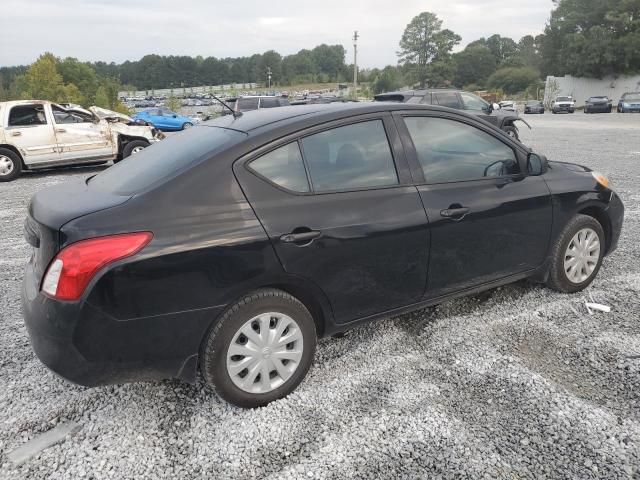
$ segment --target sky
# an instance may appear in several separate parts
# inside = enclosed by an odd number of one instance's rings
[[[424,11],[434,12],[444,22],[443,27],[451,29],[463,38],[458,50],[471,41],[497,33],[518,40],[524,35],[541,33],[550,15],[552,0],[326,0],[310,2],[301,0],[239,0],[234,2],[209,0],[2,0],[2,26],[0,30],[0,66],[29,64],[47,50],[60,57],[72,56],[84,61],[114,61],[137,60],[146,54],[230,57],[245,56],[273,49],[285,56],[323,43],[343,45],[347,51],[346,63],[351,63],[353,55],[352,37],[355,29],[359,32],[358,51],[358,65],[365,68],[380,67],[397,63],[398,44],[404,29],[414,16]]]

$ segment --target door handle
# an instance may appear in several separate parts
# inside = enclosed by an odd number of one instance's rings
[[[13,136],[20,136],[23,134],[19,131],[15,131],[10,134]]]
[[[61,133],[65,133],[66,131],[66,129],[62,128],[56,128],[56,132]]]
[[[456,208],[452,208],[441,210],[440,214],[442,217],[449,218],[455,221],[460,221],[469,213],[470,209],[467,207],[458,207]]]
[[[309,243],[313,240],[321,236],[321,231],[305,231],[304,232],[294,233],[285,234],[280,237],[280,240],[285,243]]]

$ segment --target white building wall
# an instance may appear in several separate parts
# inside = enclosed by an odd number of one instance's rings
[[[592,96],[605,95],[612,99],[615,107],[622,94],[629,92],[640,92],[640,75],[633,76],[607,77],[602,79],[584,78],[579,78],[568,75],[563,77],[558,77],[548,76],[546,82],[545,97],[544,104],[548,105],[559,95],[572,96],[576,101],[576,106],[584,106],[586,99]]]

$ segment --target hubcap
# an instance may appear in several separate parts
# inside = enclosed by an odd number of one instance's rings
[[[188,123],[185,123],[183,127],[184,129],[188,129],[188,128],[192,127],[192,124]]]
[[[578,231],[571,240],[567,248],[564,259],[564,269],[567,277],[572,283],[579,284],[589,279],[595,270],[600,256],[600,241],[596,232],[590,228],[585,228]]]
[[[142,146],[138,146],[133,148],[131,153],[134,154],[138,153],[144,150],[146,148]]]
[[[246,322],[235,334],[228,349],[226,363],[228,374],[235,385],[245,392],[261,394],[269,392],[283,385],[293,374],[299,366],[303,351],[303,336],[298,324],[290,317],[284,314],[276,312],[268,312],[259,315]]]
[[[8,157],[3,155],[0,155],[0,176],[4,176],[8,175],[12,172],[14,168],[14,164],[12,160]]]

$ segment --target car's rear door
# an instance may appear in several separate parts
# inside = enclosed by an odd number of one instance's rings
[[[534,269],[544,262],[548,250],[552,220],[551,194],[542,176],[526,176],[526,153],[502,134],[465,116],[455,114],[406,112],[395,116],[415,178],[422,178],[418,187],[431,227],[431,244],[427,296],[434,297],[459,291]]]
[[[6,138],[8,143],[16,147],[20,151],[27,166],[54,164],[60,161],[60,157],[57,147],[53,124],[50,112],[46,111],[44,104],[21,104],[12,106],[6,114],[4,121]]]
[[[307,279],[320,287],[330,300],[336,322],[343,323],[419,301],[425,289],[429,242],[429,231],[423,206],[416,188],[412,183],[398,136],[390,116],[386,113],[362,116],[319,126],[260,149],[248,159],[236,162],[234,169],[243,189],[267,233],[286,272]]]

